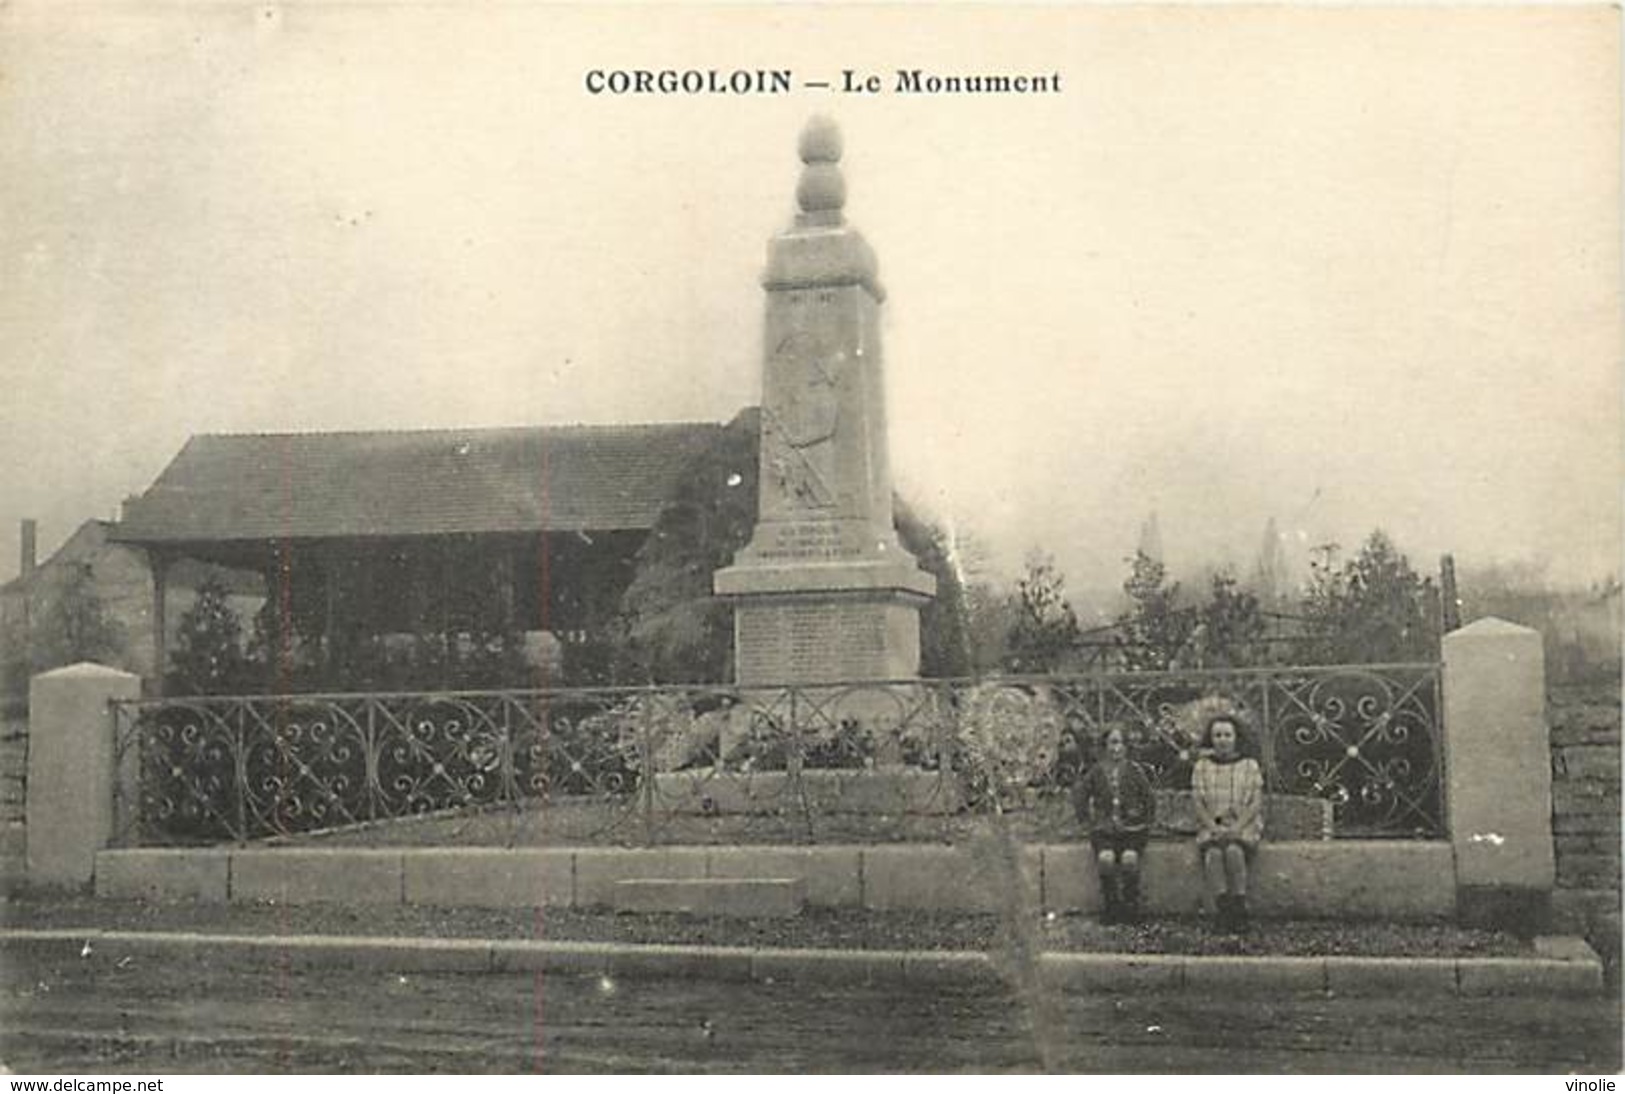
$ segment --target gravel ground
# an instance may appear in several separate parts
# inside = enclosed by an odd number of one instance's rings
[[[884,949],[988,949],[999,938],[1001,923],[997,916],[948,913],[810,909],[794,919],[752,919],[549,909],[491,909],[378,906],[167,903],[101,900],[84,896],[44,898],[24,895],[0,901],[0,922],[7,926],[274,934],[313,934],[537,939],[730,946]],[[1031,925],[1045,948],[1063,951],[1247,955],[1354,955],[1407,957],[1516,956],[1532,953],[1532,946],[1508,934],[1437,924],[1256,920],[1250,933],[1240,938],[1213,934],[1200,922],[1187,918],[1154,919],[1137,926],[1104,926],[1090,916],[1049,914]]]

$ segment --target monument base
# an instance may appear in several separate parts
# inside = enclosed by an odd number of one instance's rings
[[[912,563],[890,558],[825,564],[774,565],[751,562],[721,570],[715,576],[715,591],[734,600],[735,681],[743,686],[913,679],[919,672],[919,610],[935,592],[935,579]]]
[[[918,675],[920,658],[919,633],[919,598],[903,591],[882,589],[857,592],[775,595],[736,598],[734,630],[736,658],[735,679],[742,686],[912,679]]]

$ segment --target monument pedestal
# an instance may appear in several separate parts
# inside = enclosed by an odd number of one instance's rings
[[[716,591],[735,600],[736,682],[742,685],[796,684],[914,679],[920,670],[919,611],[935,592],[935,580],[912,565],[877,562],[796,566],[736,565],[715,574]]]

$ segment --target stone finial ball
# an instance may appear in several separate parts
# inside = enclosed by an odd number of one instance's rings
[[[800,209],[806,213],[838,211],[844,207],[846,192],[844,179],[838,167],[831,163],[815,163],[804,166],[797,188],[796,195]]]
[[[839,162],[842,154],[842,140],[839,128],[833,120],[823,115],[811,117],[800,135],[798,148],[800,159],[806,164]]]

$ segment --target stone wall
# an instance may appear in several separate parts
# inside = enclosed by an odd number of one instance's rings
[[[1559,926],[1600,940],[1610,938],[1617,954],[1621,890],[1621,695],[1618,681],[1601,684],[1552,687],[1548,697],[1553,782],[1553,832],[1556,855],[1557,885],[1552,904]]]
[[[989,913],[1009,908],[1011,884],[1028,887],[1027,904],[1054,911],[1099,909],[1098,881],[1087,847],[1079,843],[1023,846],[1015,869],[1000,861],[1004,852],[992,841],[954,846],[931,844],[621,848],[263,848],[159,848],[100,850],[95,856],[94,891],[110,898],[250,902],[516,907],[612,905],[618,881],[664,879],[804,879],[807,902],[815,906]],[[1447,920],[1456,909],[1452,846],[1446,841],[1325,841],[1267,842],[1258,850],[1253,906],[1259,915],[1392,921]],[[1145,858],[1143,897],[1148,911],[1160,915],[1192,915],[1201,897],[1201,876],[1190,840],[1153,842]]]
[[[25,800],[28,730],[26,707],[0,699],[0,891],[18,883],[25,873]]]

